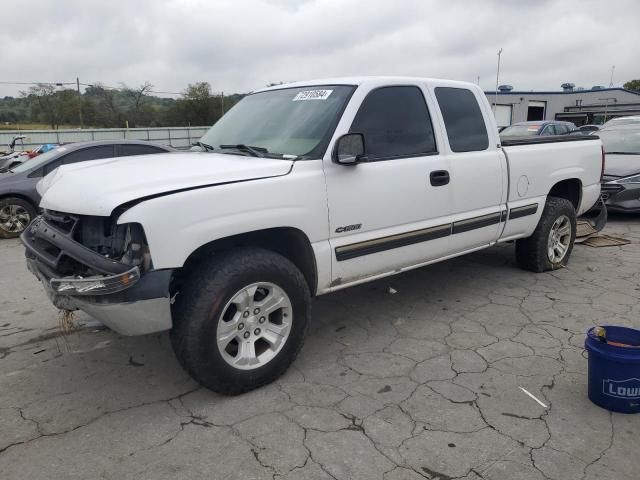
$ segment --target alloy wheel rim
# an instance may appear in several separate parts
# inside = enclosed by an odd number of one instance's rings
[[[548,241],[548,257],[551,262],[555,264],[561,262],[567,254],[571,242],[572,228],[569,216],[563,215],[556,219],[550,230]]]
[[[234,294],[224,307],[218,321],[216,335],[218,349],[223,358],[227,363],[235,368],[243,370],[252,370],[263,366],[275,358],[284,346],[289,336],[293,319],[292,303],[285,291],[273,283],[267,282],[257,282],[243,288]]]
[[[0,209],[0,228],[5,231],[11,233],[20,233],[27,227],[31,219],[27,210],[20,205],[10,204],[11,205],[6,205]]]

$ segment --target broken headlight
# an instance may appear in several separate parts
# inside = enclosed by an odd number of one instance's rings
[[[77,232],[75,239],[84,246],[103,256],[132,267],[137,266],[142,271],[149,270],[151,262],[147,242],[142,226],[136,223],[117,224],[112,218],[102,217],[83,217]]]
[[[102,295],[119,292],[133,286],[140,278],[140,271],[138,267],[134,268],[122,274],[109,276],[98,276],[83,278],[72,278],[50,279],[51,288],[57,293],[67,295]]]

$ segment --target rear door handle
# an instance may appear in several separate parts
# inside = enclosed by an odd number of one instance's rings
[[[448,184],[450,180],[449,172],[445,170],[438,170],[430,172],[430,182],[432,186],[443,186]]]

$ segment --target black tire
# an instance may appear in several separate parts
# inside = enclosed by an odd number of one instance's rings
[[[8,207],[15,206],[19,207],[25,211],[28,216],[28,220],[25,221],[25,228],[37,215],[36,209],[29,201],[15,197],[9,197],[0,199],[0,215],[2,210]],[[24,228],[15,231],[3,227],[2,219],[0,217],[0,238],[5,239],[18,237],[24,230]]]
[[[535,272],[542,272],[561,268],[567,264],[574,244],[576,233],[576,213],[573,204],[567,199],[555,197],[548,197],[540,220],[534,232],[530,237],[516,241],[516,261],[519,267]],[[565,214],[569,219],[571,227],[571,235],[568,249],[560,261],[552,262],[549,257],[548,248],[548,242],[552,227],[556,221]]]
[[[186,274],[172,308],[173,324],[171,339],[176,356],[183,367],[196,381],[213,391],[227,395],[237,395],[270,383],[283,374],[295,359],[304,342],[310,314],[311,295],[306,280],[298,268],[286,258],[269,250],[257,248],[239,248],[217,254],[200,263]],[[277,286],[288,295],[292,308],[292,320],[289,335],[281,349],[268,363],[250,370],[245,370],[234,367],[223,358],[216,341],[218,323],[221,319],[225,307],[238,291],[256,282],[268,282]]]

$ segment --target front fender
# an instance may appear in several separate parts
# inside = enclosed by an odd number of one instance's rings
[[[291,227],[302,231],[312,243],[327,241],[329,231],[324,176],[320,161],[307,161],[296,167],[296,173],[292,175],[257,180],[180,192],[143,201],[124,212],[118,219],[118,223],[140,223],[144,229],[154,267],[158,269],[182,267],[189,256],[200,247],[215,240],[253,231],[281,227]]]

